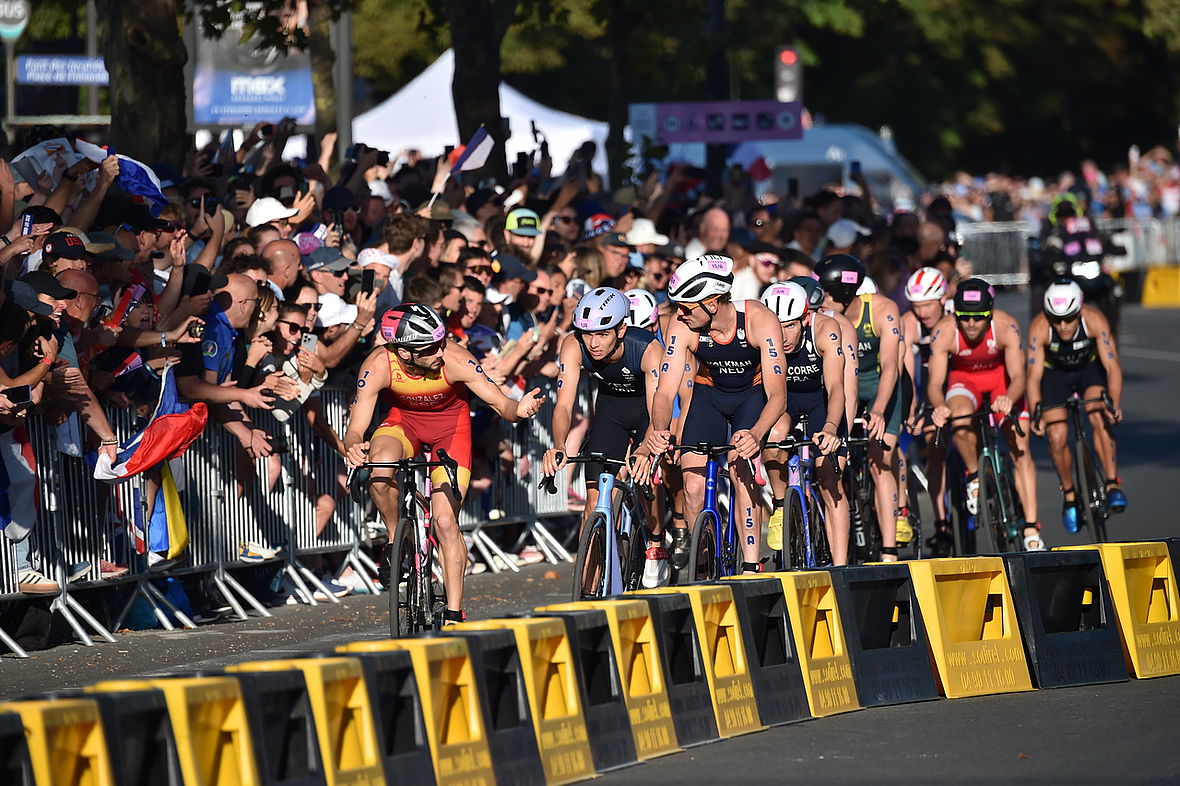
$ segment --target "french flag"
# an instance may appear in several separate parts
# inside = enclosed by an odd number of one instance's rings
[[[110,482],[120,482],[178,457],[203,433],[208,417],[206,404],[198,402],[190,407],[180,402],[171,365],[163,371],[158,402],[151,418],[144,428],[121,445],[115,462],[105,455],[98,455],[95,461],[94,479]]]
[[[765,158],[761,149],[756,143],[744,142],[738,145],[731,157],[732,162],[740,165],[755,182],[760,182],[770,179],[773,173]]]
[[[459,172],[475,170],[483,167],[495,145],[495,141],[490,135],[484,126],[481,126],[466,145],[456,148],[451,154],[452,171]]]
[[[153,217],[157,217],[163,208],[169,204],[167,197],[163,193],[160,181],[152,169],[143,163],[122,154],[116,154],[119,161],[119,173],[115,182],[117,186],[137,201],[147,204]],[[99,146],[81,139],[75,139],[75,148],[77,152],[91,160],[99,163],[114,152],[111,148]]]

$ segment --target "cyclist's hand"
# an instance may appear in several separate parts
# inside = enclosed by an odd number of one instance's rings
[[[355,444],[347,449],[345,456],[346,461],[350,468],[355,468],[367,462],[370,445],[368,441]]]
[[[1011,399],[1005,395],[1000,395],[992,403],[991,409],[994,413],[1006,416],[1010,414],[1012,409],[1013,403]]]
[[[1041,418],[1037,417],[1032,418],[1030,425],[1032,433],[1039,437],[1043,437],[1045,432],[1045,426]]]
[[[884,437],[887,425],[883,413],[873,410],[868,413],[867,420],[868,436],[874,440],[880,440]]]
[[[838,436],[824,431],[818,431],[812,435],[812,440],[821,453],[826,454],[831,454],[839,447],[840,441]]]
[[[947,422],[951,413],[950,409],[945,405],[941,405],[934,408],[931,414],[932,421],[936,427],[943,427]]]
[[[1121,407],[1115,406],[1111,409],[1107,410],[1106,415],[1107,419],[1111,425],[1118,424],[1123,420],[1124,414]]]
[[[751,459],[757,456],[761,451],[761,443],[750,430],[745,429],[734,432],[732,437],[732,441],[739,456],[745,459]]]
[[[567,458],[565,451],[554,448],[546,451],[543,456],[542,461],[542,465],[543,473],[548,476],[552,476],[566,466]]]
[[[653,431],[644,441],[643,446],[647,452],[653,455],[661,455],[667,451],[671,443],[671,432],[667,430],[662,431]]]
[[[531,392],[525,395],[517,404],[517,419],[524,419],[530,418],[537,413],[545,400],[545,396],[541,393],[540,388],[534,388]]]

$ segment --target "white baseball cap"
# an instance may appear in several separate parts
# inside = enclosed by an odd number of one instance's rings
[[[356,305],[347,303],[338,295],[331,293],[325,293],[318,296],[320,307],[316,322],[318,326],[326,328],[342,324],[350,324],[356,321],[358,310]]]
[[[255,201],[248,210],[246,216],[246,223],[251,228],[275,221],[291,218],[299,212],[296,208],[286,208],[278,199],[271,197],[263,197]]]
[[[839,248],[846,248],[852,246],[856,241],[858,236],[871,236],[871,231],[851,219],[841,218],[831,224],[826,233],[832,247]]]
[[[633,246],[648,244],[653,244],[657,246],[662,246],[668,244],[670,238],[657,232],[653,221],[645,218],[636,218],[633,223],[631,230],[625,236],[626,242]]]

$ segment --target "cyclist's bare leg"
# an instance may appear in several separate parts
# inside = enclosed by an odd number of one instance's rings
[[[894,450],[895,458],[894,462],[895,466],[895,476],[897,480],[897,494],[898,500],[897,507],[902,508],[908,507],[908,473],[909,471],[908,460],[903,451],[899,447]]]
[[[683,452],[679,458],[683,483],[683,509],[685,524],[691,532],[697,518],[703,508],[706,482],[705,475],[706,457],[693,453]]]
[[[1069,428],[1065,411],[1059,408],[1046,411],[1042,414],[1042,419],[1048,444],[1049,452],[1057,472],[1062,489],[1067,493],[1073,492],[1072,457],[1068,448],[1068,438]]]
[[[945,450],[934,447],[933,432],[929,432],[927,441],[926,464],[925,468],[927,484],[936,520],[942,521],[947,519],[947,513],[945,495]]]
[[[391,468],[374,468],[371,473],[370,494],[385,523],[390,541],[392,542],[399,515],[399,494],[395,479],[395,470]],[[394,462],[406,458],[405,446],[398,438],[391,436],[375,436],[370,440],[369,462]]]
[[[463,609],[464,581],[468,554],[465,540],[459,528],[458,519],[462,496],[466,493],[466,486],[461,484],[457,497],[448,480],[441,485],[434,487],[431,496],[432,530],[438,542],[448,609],[457,610]]]
[[[816,478],[825,510],[825,527],[834,566],[847,564],[848,546],[850,535],[850,516],[848,500],[830,458],[819,457],[816,464]]]
[[[1022,505],[1026,522],[1032,523],[1038,520],[1036,493],[1035,465],[1030,451],[1030,424],[1026,419],[1021,425],[1024,436],[1015,433],[1015,412],[1013,417],[1006,419],[1003,426],[1003,432],[1008,443],[1014,466],[1014,479],[1017,493]],[[1036,533],[1035,525],[1024,528],[1024,534]]]
[[[734,507],[734,516],[737,535],[740,543],[743,562],[759,563],[762,556],[761,547],[762,506],[754,502],[758,497],[757,488],[747,462],[736,458],[736,454],[731,454],[733,462],[730,468],[730,475],[733,493],[730,502]]]
[[[953,422],[953,438],[954,444],[960,455],[967,473],[971,475],[978,473],[978,435],[972,423],[966,420]],[[975,403],[971,398],[964,396],[951,396],[946,399],[946,406],[951,410],[951,417],[958,417],[972,414],[975,410]]]
[[[878,524],[881,534],[883,547],[896,547],[896,520],[894,512],[898,505],[898,492],[897,479],[893,470],[896,447],[896,437],[886,434],[884,440],[887,447],[883,449],[876,440],[869,441],[868,450],[871,472],[875,488],[875,502]],[[893,555],[882,555],[882,561],[890,561],[888,557],[897,558]]]
[[[1090,404],[1086,405],[1094,446],[1108,481],[1113,481],[1117,476],[1117,467],[1115,438],[1107,420],[1105,407],[1101,404]],[[1085,390],[1083,397],[1089,399],[1100,398],[1105,391],[1101,386],[1092,386]]]
[[[786,464],[788,457],[787,451],[778,450],[764,450],[763,455],[763,468],[772,492],[773,499],[780,500],[785,497],[788,481]],[[791,423],[789,418],[785,413],[773,426],[768,436],[768,442],[780,442],[789,435],[791,428]]]

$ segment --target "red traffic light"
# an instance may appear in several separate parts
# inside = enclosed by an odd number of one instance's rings
[[[798,55],[796,51],[791,49],[785,49],[780,52],[780,61],[785,65],[790,66],[795,64],[798,59]]]

